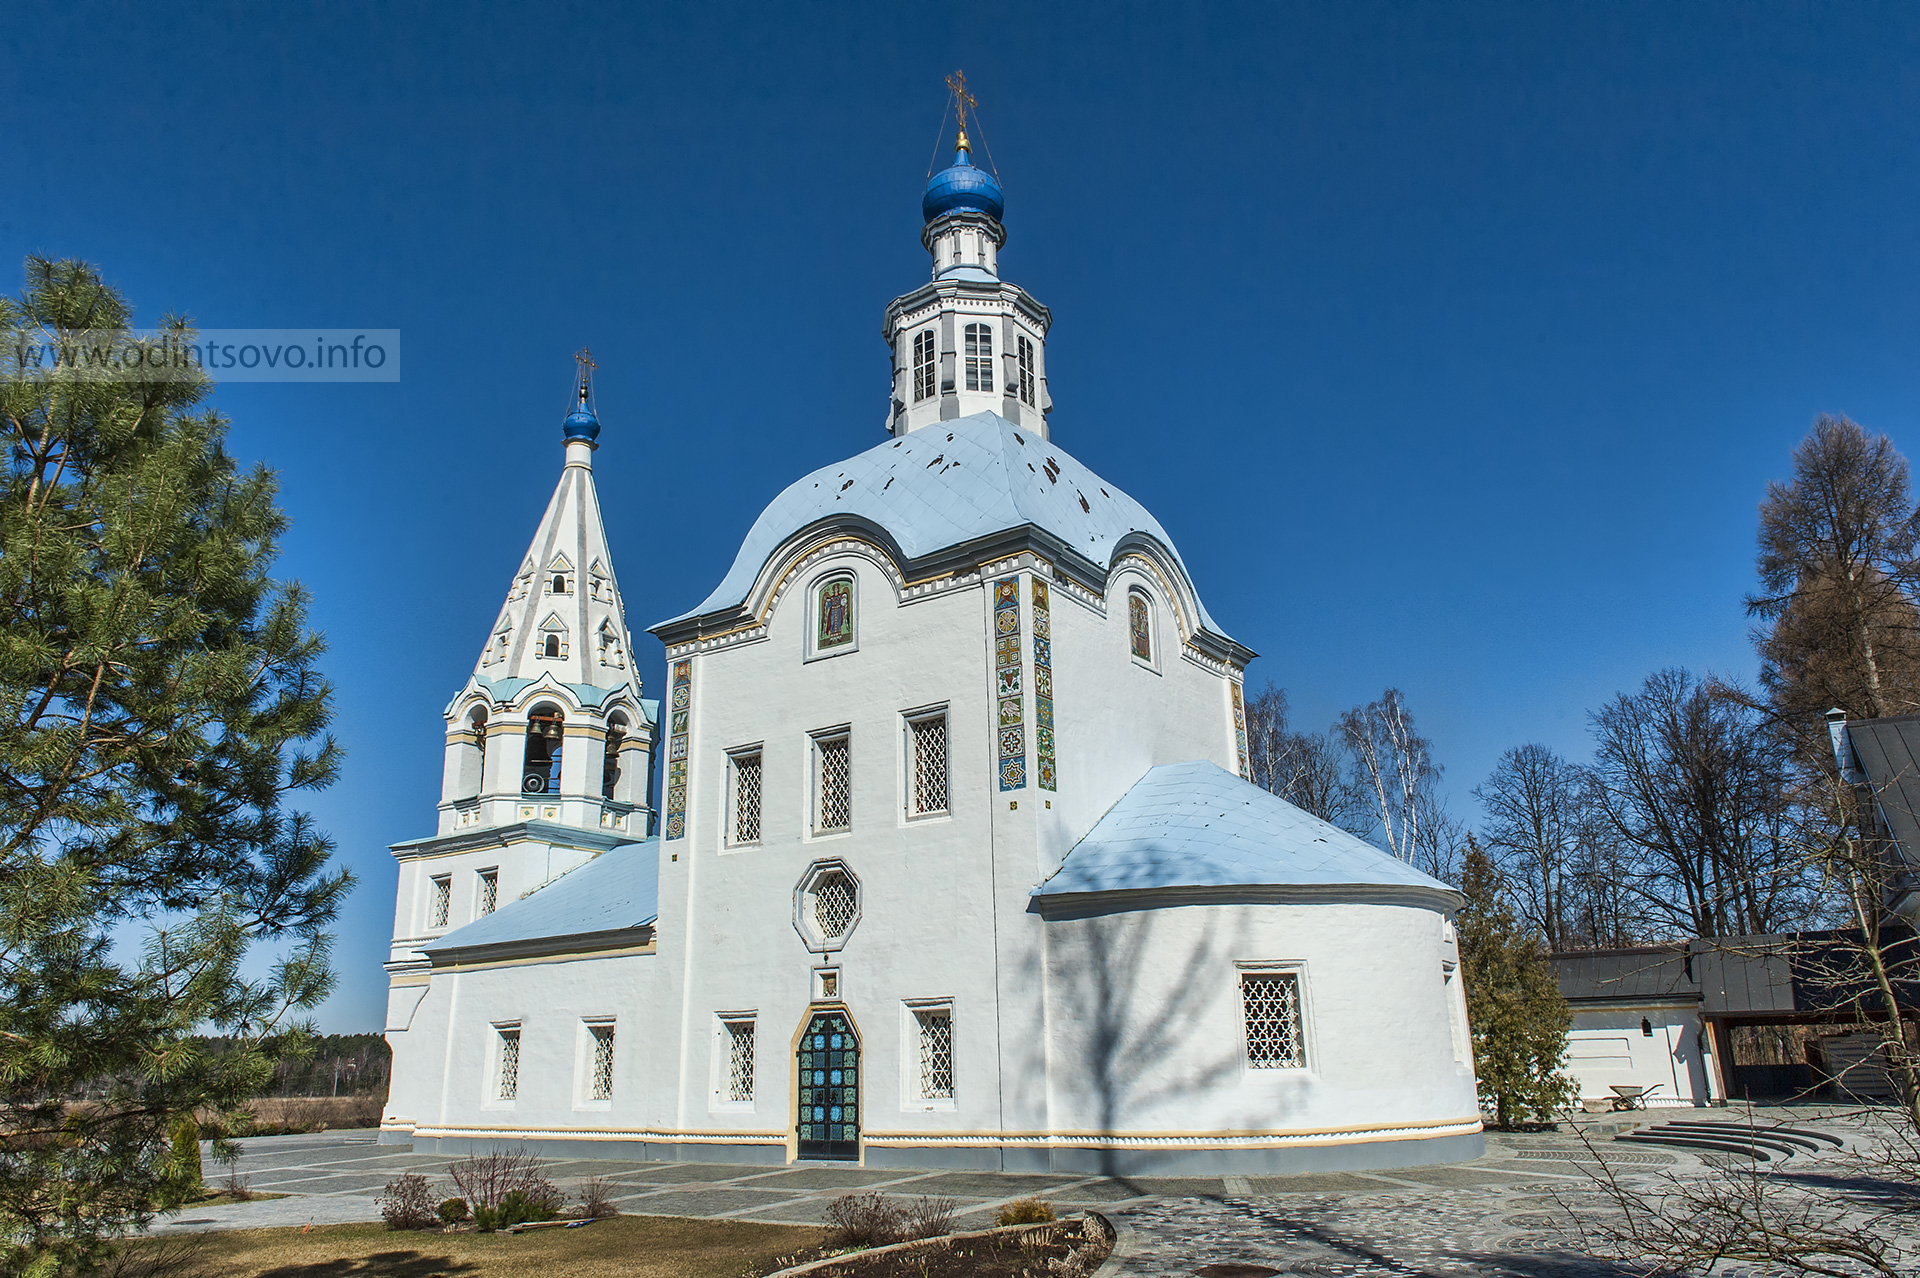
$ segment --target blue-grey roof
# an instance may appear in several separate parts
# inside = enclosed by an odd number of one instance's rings
[[[618,844],[523,898],[508,902],[489,915],[457,929],[422,947],[426,953],[507,945],[631,929],[653,924],[657,920],[659,842],[657,838]]]
[[[1094,473],[1061,448],[989,411],[918,430],[801,478],[776,497],[754,523],[726,577],[703,603],[673,622],[741,605],[770,557],[793,534],[829,516],[859,516],[886,529],[909,561],[995,534],[1028,526],[1044,529],[1098,565],[1110,566],[1115,551],[1128,536],[1145,535],[1163,545],[1191,584],[1191,578],[1165,530],[1138,502]],[[1200,623],[1205,630],[1226,637],[1200,605]]]
[[[1070,851],[1059,870],[1032,892],[1037,897],[1182,888],[1278,887],[1382,887],[1453,891],[1447,885],[1208,761],[1192,761],[1152,767]]]
[[[538,681],[519,677],[492,678],[475,673],[472,680],[498,704],[510,703],[521,691]],[[611,687],[574,683],[560,683],[584,706],[597,707],[628,685],[624,681]],[[644,700],[640,703],[650,722],[658,722],[658,700]]]

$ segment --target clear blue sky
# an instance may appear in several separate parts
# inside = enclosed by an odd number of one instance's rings
[[[1756,501],[1818,411],[1844,412],[1914,450],[1920,269],[1920,8],[1891,5],[553,5],[101,6],[16,5],[0,32],[0,250],[89,258],[151,318],[176,308],[208,327],[391,327],[403,330],[403,379],[395,385],[232,385],[217,392],[238,452],[279,469],[293,523],[282,567],[312,589],[348,756],[343,780],[315,804],[362,883],[340,926],[341,989],[320,1017],[326,1030],[378,1028],[394,876],[386,844],[432,831],[445,703],[469,671],[557,474],[571,351],[589,342],[601,361],[598,481],[636,629],[704,598],[761,506],[792,478],[879,441],[888,390],[880,308],[927,275],[917,208],[949,69],[966,68],[1008,197],[1003,272],[1049,304],[1054,438],[1152,508],[1179,543],[1217,620],[1261,654],[1248,677],[1285,685],[1308,726],[1398,684],[1438,748],[1456,811],[1505,747],[1535,739],[1585,758],[1587,709],[1668,663],[1751,677],[1745,618]],[[651,637],[640,646],[650,693],[663,679]]]

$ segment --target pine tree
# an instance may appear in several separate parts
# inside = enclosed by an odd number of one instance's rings
[[[1462,864],[1461,890],[1466,899],[1456,922],[1461,968],[1465,982],[1479,1091],[1483,1105],[1493,1109],[1498,1127],[1509,1130],[1516,1122],[1549,1121],[1554,1113],[1578,1103],[1578,1083],[1561,1073],[1572,1016],[1541,942],[1520,925],[1506,902],[1499,871],[1477,841],[1469,838]]]
[[[226,421],[200,406],[211,386],[201,377],[119,380],[70,368],[40,373],[13,364],[0,373],[0,423],[7,455],[0,485],[0,1127],[0,1271],[49,1275],[85,1269],[116,1232],[199,1191],[170,1142],[194,1110],[229,1117],[311,1033],[297,1018],[330,990],[326,932],[351,879],[327,868],[330,841],[283,801],[334,779],[339,754],[326,732],[331,691],[314,669],[323,644],[306,626],[304,593],[268,575],[286,521],[265,468],[242,469],[224,449]],[[84,330],[130,337],[130,306],[87,264],[29,258],[24,295],[0,301],[0,332],[14,340],[63,341]],[[243,975],[243,960],[261,943],[279,955],[264,978]],[[204,1051],[195,1031],[227,1032],[240,1046],[223,1054]],[[180,320],[162,324],[177,340],[191,337]]]

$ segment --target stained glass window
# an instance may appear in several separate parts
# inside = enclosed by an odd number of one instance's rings
[[[845,1013],[831,1012],[812,1016],[797,1048],[799,1093],[797,1131],[800,1158],[855,1160],[859,1155],[859,1047]]]
[[[1152,661],[1151,617],[1149,604],[1144,595],[1136,591],[1129,594],[1129,620],[1131,649],[1134,656],[1142,661]]]
[[[827,582],[819,588],[817,648],[822,651],[851,643],[854,637],[853,586],[850,580],[842,578]]]

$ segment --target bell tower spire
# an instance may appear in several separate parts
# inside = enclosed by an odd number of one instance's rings
[[[510,586],[472,675],[447,708],[448,750],[441,807],[443,831],[537,819],[644,837],[648,826],[648,764],[657,716],[652,703],[644,702],[592,472],[592,458],[602,428],[595,410],[591,351],[578,351],[569,412],[561,422],[565,459],[555,490]]]
[[[973,164],[973,138],[985,144],[974,97],[962,71],[957,70],[945,79],[958,128],[953,163],[929,177],[922,199],[922,243],[932,257],[932,281],[890,302],[883,319],[883,336],[893,353],[893,396],[886,429],[896,436],[978,412],[993,412],[1046,438],[1051,404],[1046,385],[1044,346],[1051,313],[1025,290],[1000,278],[998,254],[1007,239],[1002,188],[988,149],[987,170]]]

